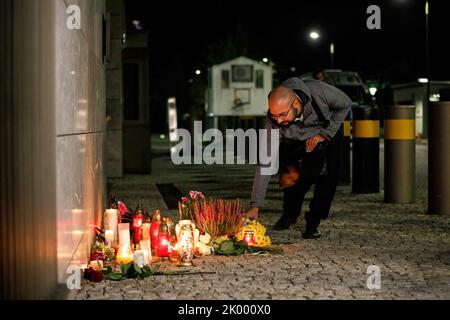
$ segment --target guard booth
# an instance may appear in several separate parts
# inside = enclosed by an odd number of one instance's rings
[[[241,128],[244,130],[251,128],[259,129],[265,127],[265,118],[268,107],[267,97],[273,86],[273,72],[272,67],[261,62],[256,61],[243,56],[241,56],[232,60],[213,66],[209,69],[208,80],[208,87],[206,95],[206,129],[211,128],[217,128],[223,132],[227,129],[234,129]]]

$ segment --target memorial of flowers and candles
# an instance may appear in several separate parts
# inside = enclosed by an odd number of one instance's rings
[[[187,197],[182,197],[178,202],[179,212],[178,221],[174,224],[171,217],[164,217],[159,209],[147,213],[141,204],[131,214],[123,202],[117,201],[113,198],[108,201],[108,207],[105,211],[103,222],[103,228],[97,228],[97,240],[92,249],[89,266],[85,269],[85,278],[92,281],[98,282],[104,279],[115,280],[121,280],[127,278],[143,278],[158,274],[183,274],[190,273],[190,267],[195,266],[195,259],[210,255],[219,255],[232,256],[259,253],[280,253],[282,249],[271,245],[271,238],[267,236],[265,227],[257,221],[245,219],[240,200],[207,199],[201,192],[191,191]],[[173,264],[179,267],[177,271],[159,271],[157,264],[165,263]]]

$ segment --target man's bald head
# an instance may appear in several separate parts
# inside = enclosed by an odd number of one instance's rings
[[[268,97],[269,103],[269,111],[280,125],[287,125],[293,121],[294,121],[296,116],[302,112],[302,105],[301,101],[297,98],[293,90],[287,87],[283,86],[279,86],[272,90]],[[285,117],[281,118],[281,115],[285,115]],[[279,117],[275,117],[279,115]]]
[[[284,86],[278,86],[270,92],[269,97],[268,95],[269,101],[269,106],[274,105],[283,104],[289,103],[295,95],[293,90]]]

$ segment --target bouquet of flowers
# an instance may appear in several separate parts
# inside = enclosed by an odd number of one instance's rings
[[[239,199],[233,200],[225,200],[219,199],[217,200],[211,199],[208,201],[203,201],[200,203],[194,203],[194,210],[196,226],[200,231],[201,233],[208,234],[214,239],[221,236],[231,236],[236,235],[243,225],[243,212]]]
[[[266,247],[271,245],[271,241],[270,237],[266,235],[266,229],[261,223],[256,220],[252,220],[246,219],[244,224],[240,231],[237,234],[237,239],[241,241],[242,240],[244,240],[244,236],[246,231],[252,231],[255,239],[255,245],[259,247]]]
[[[195,203],[199,203],[200,204],[204,202],[205,201],[205,197],[201,192],[197,191],[190,191],[189,193],[189,197],[182,197],[180,201],[178,203],[180,216],[180,220],[188,220],[195,221],[194,207]]]

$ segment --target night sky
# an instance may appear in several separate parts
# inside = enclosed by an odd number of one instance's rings
[[[233,48],[227,52],[232,55],[244,54],[251,58],[259,60],[266,57],[272,60],[277,71],[276,76],[280,81],[287,77],[310,71],[318,67],[328,68],[330,64],[329,44],[332,39],[335,44],[335,68],[358,71],[364,80],[373,80],[383,83],[415,82],[417,78],[426,76],[425,24],[425,0],[347,1],[274,1],[270,2],[254,1],[208,1],[162,2],[156,6],[154,1],[128,0],[126,4],[128,29],[133,30],[132,20],[139,20],[149,33],[150,47],[150,71],[152,84],[151,93],[155,96],[164,98],[170,95],[179,95],[181,89],[194,75],[195,69],[201,69],[204,74],[195,81],[206,81],[206,69],[211,63],[223,60],[224,44],[231,43]],[[449,1],[430,0],[429,26],[430,30],[431,74],[434,80],[450,80],[450,52],[448,43],[450,36],[450,8]],[[381,30],[369,30],[366,26],[367,15],[366,10],[371,3],[381,7]],[[311,41],[308,33],[316,29],[322,37],[316,42]],[[295,67],[295,73],[290,72],[291,67]]]

